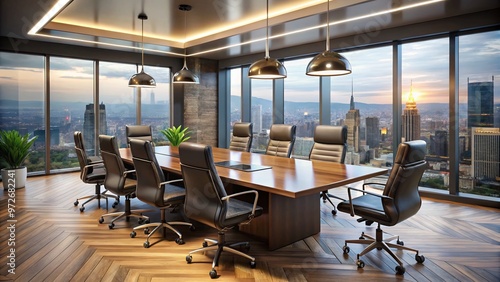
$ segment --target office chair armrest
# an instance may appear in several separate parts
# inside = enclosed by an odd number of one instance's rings
[[[221,200],[225,201],[229,201],[230,198],[235,197],[246,194],[250,194],[251,193],[255,194],[255,196],[252,210],[252,214],[250,215],[250,219],[252,219],[254,217],[256,208],[257,207],[258,197],[258,191],[254,190],[247,190],[249,191],[245,191],[237,193],[232,194],[221,198]]]
[[[383,195],[367,191],[363,189],[359,189],[351,187],[348,187],[348,195],[351,211],[350,215],[354,217],[355,216],[354,207],[352,203],[351,189],[352,190],[364,193],[362,194],[367,194],[378,197],[382,199],[387,199],[392,201],[393,199],[393,198]]]
[[[387,184],[383,183],[378,183],[372,182],[374,183],[363,183],[363,190],[365,190],[365,186],[376,185],[380,186],[384,186]]]
[[[127,174],[136,172],[136,170],[128,170],[123,172],[123,176],[126,176]]]
[[[171,180],[163,182],[160,183],[160,188],[162,185],[178,182],[183,182],[183,179],[174,179],[176,180]]]
[[[103,164],[103,160],[99,160],[97,161],[91,161],[90,160],[89,165],[94,165]]]

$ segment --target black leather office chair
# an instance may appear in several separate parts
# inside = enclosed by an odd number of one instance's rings
[[[147,125],[126,125],[127,144],[129,144],[131,139],[138,139],[148,141],[153,141],[152,134],[152,130],[151,126]]]
[[[271,155],[289,158],[293,150],[296,134],[296,125],[273,124],[270,129],[269,140],[268,145],[266,150],[266,154]]]
[[[172,208],[176,208],[184,203],[185,189],[171,184],[177,182],[183,183],[181,179],[166,181],[163,173],[157,161],[151,142],[137,139],[130,139],[130,146],[137,177],[136,195],[138,199],[148,204],[160,209],[161,215],[161,222],[153,223],[149,223],[135,227],[130,235],[133,239],[136,235],[136,230],[143,229],[148,235],[144,244],[145,249],[150,247],[149,238],[158,230],[162,227],[164,234],[167,228],[176,233],[179,237],[174,240],[178,244],[185,244],[180,232],[175,229],[172,225],[182,225],[189,226],[191,230],[195,230],[191,223],[178,221],[172,222],[166,222],[166,218],[165,214],[167,209]],[[153,231],[149,231],[149,227],[154,227]]]
[[[229,148],[231,150],[243,151],[250,152],[253,136],[253,123],[245,123],[234,123],[233,130]]]
[[[418,250],[403,246],[403,242],[399,240],[399,236],[394,236],[384,239],[380,225],[393,226],[417,213],[421,205],[421,200],[418,189],[418,185],[423,174],[428,165],[424,158],[426,153],[426,143],[421,140],[417,140],[401,143],[398,148],[394,164],[387,182],[381,195],[367,191],[353,188],[348,188],[348,192],[349,200],[343,202],[338,204],[338,210],[344,212],[349,213],[353,216],[359,216],[366,220],[370,221],[377,222],[376,234],[375,238],[362,233],[359,240],[345,240],[344,253],[348,253],[350,249],[347,245],[348,243],[367,244],[370,245],[357,255],[357,266],[360,268],[364,267],[364,262],[359,258],[363,255],[376,248],[385,250],[396,260],[399,265],[395,268],[398,274],[404,274],[405,272],[402,261],[394,254],[390,248],[394,248],[416,252],[415,258],[418,263],[423,263],[425,259],[423,255],[419,255]],[[353,199],[351,196],[351,191],[358,191],[363,193],[363,195]],[[390,243],[393,239],[397,239],[397,244]],[[367,183],[364,185],[375,185],[372,183]]]
[[[115,136],[101,135],[100,134],[99,139],[101,154],[106,170],[106,176],[104,182],[105,188],[115,194],[121,196],[125,196],[125,211],[109,213],[102,215],[99,220],[99,224],[104,222],[104,217],[115,216],[108,225],[111,230],[115,226],[114,222],[124,217],[128,221],[130,217],[134,217],[139,218],[140,223],[149,219],[147,216],[142,215],[143,212],[147,212],[149,210],[131,210],[131,198],[135,197],[136,185],[136,180],[126,177],[130,174],[135,172],[135,170],[126,170],[120,155],[118,146]]]
[[[89,157],[86,152],[81,131],[74,131],[75,150],[80,166],[80,178],[84,183],[96,185],[94,194],[78,198],[74,203],[76,207],[82,199],[88,199],[80,206],[80,211],[83,212],[86,204],[93,200],[98,200],[98,208],[100,208],[100,199],[106,199],[106,208],[108,208],[108,198],[114,198],[115,200],[113,207],[117,205],[119,200],[118,196],[106,194],[107,190],[106,190],[101,193],[101,186],[104,182],[106,172],[102,161],[103,160],[97,157]]]
[[[343,164],[345,160],[347,145],[347,126],[317,125],[314,131],[314,143],[309,155],[309,160],[319,160],[339,163]],[[337,213],[335,205],[331,200],[330,197],[342,200],[343,201],[344,199],[328,193],[328,190],[324,190],[320,195],[324,202],[328,201],[333,207],[332,214],[334,215]]]
[[[187,217],[217,229],[218,231],[218,240],[206,239],[203,243],[203,247],[192,251],[186,256],[186,261],[191,264],[193,253],[212,250],[216,250],[212,265],[212,268],[209,274],[211,278],[217,278],[217,273],[215,269],[218,264],[220,256],[223,251],[228,251],[234,254],[250,259],[250,267],[255,268],[255,258],[232,248],[238,246],[243,246],[249,249],[249,242],[243,242],[232,244],[227,244],[225,240],[225,232],[230,229],[240,224],[248,224],[255,217],[261,215],[262,211],[261,207],[257,206],[258,196],[258,191],[251,190],[228,195],[218,174],[214,164],[211,147],[199,144],[184,142],[179,147],[179,152],[181,165],[181,169],[186,189],[186,195],[184,207]],[[247,203],[234,198],[246,194],[254,194],[253,203]]]

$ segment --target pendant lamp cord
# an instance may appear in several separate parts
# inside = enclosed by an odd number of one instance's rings
[[[184,49],[184,64],[183,69],[187,69],[186,58],[187,53],[186,52],[187,33],[187,11],[185,10],[183,11],[185,15],[184,18],[184,30],[185,34]]]
[[[142,49],[142,71],[144,68],[144,19],[141,19],[142,25],[141,35]]]
[[[327,29],[326,38],[326,51],[330,51],[330,44],[329,39],[330,41],[329,29],[330,23],[329,18],[329,14],[330,10],[329,5],[330,0],[327,0],[327,16],[326,31]]]
[[[269,51],[269,42],[268,44],[269,36],[269,0],[267,0],[266,3],[266,46],[265,44],[266,52],[265,57],[266,59],[270,58]]]

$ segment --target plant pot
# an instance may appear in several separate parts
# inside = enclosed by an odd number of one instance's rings
[[[26,183],[27,175],[27,167],[19,167],[21,168],[13,169],[1,169],[2,181],[4,187],[4,191],[10,188],[16,188],[14,189],[24,188]]]

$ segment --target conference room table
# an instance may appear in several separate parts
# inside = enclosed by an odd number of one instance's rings
[[[231,165],[238,164],[252,165],[252,171],[243,171],[240,166],[227,167],[215,166],[223,182],[228,194],[250,189],[258,190],[259,195],[258,205],[263,208],[263,214],[255,219],[249,224],[240,226],[239,231],[249,234],[267,243],[269,250],[275,250],[320,232],[320,192],[377,176],[387,174],[387,169],[363,166],[341,164],[323,161],[279,157],[262,154],[236,151],[223,148],[212,147],[214,162],[231,161]],[[178,148],[169,146],[155,146],[155,154],[159,164],[164,172],[180,177],[181,171]],[[120,153],[125,163],[133,164],[130,148],[121,148]]]

